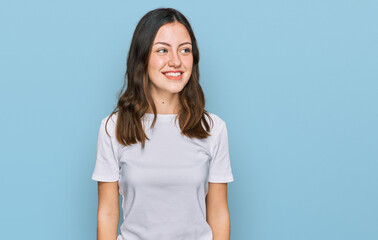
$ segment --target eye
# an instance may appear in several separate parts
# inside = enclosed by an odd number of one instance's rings
[[[156,51],[159,53],[164,53],[168,51],[165,49],[160,49]]]
[[[191,51],[191,49],[189,48],[185,48],[180,51],[183,53],[190,53]]]

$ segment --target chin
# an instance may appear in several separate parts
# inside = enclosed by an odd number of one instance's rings
[[[173,89],[170,89],[167,91],[173,94],[175,94],[180,92],[184,89],[182,88],[177,88]]]

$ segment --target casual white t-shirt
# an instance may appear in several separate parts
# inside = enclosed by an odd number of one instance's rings
[[[97,181],[110,182],[119,181],[119,192],[122,197],[123,220],[117,240],[213,240],[211,229],[206,220],[206,205],[205,200],[208,190],[208,182],[223,183],[234,181],[230,162],[227,129],[225,122],[215,114],[209,113],[214,123],[209,122],[211,129],[211,136],[205,139],[189,138],[182,134],[177,121],[175,121],[176,114],[158,114],[155,126],[151,128],[154,114],[145,114],[142,120],[145,127],[145,132],[150,140],[146,140],[145,148],[143,150],[140,143],[129,146],[123,146],[115,139],[115,124],[117,120],[118,112],[108,121],[107,128],[110,138],[105,131],[106,117],[102,120],[98,136],[96,161],[92,179]]]

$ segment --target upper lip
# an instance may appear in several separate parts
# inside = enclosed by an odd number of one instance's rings
[[[177,72],[182,73],[183,73],[183,71],[179,71],[175,70],[177,71],[163,71],[164,75],[166,73],[179,73]]]

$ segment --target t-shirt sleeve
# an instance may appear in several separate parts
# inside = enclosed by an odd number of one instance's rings
[[[208,182],[220,183],[233,182],[234,180],[232,172],[229,153],[228,136],[226,124],[223,121],[220,131],[216,137],[213,145],[212,158],[210,162]]]
[[[98,135],[97,145],[97,149],[95,167],[92,175],[92,179],[96,181],[109,182],[114,182],[119,180],[119,163],[116,152],[114,140],[111,136],[113,135],[112,127],[109,126],[112,120],[113,119],[109,119],[107,126],[108,133],[111,135],[110,137],[105,130],[106,118],[102,120]]]

